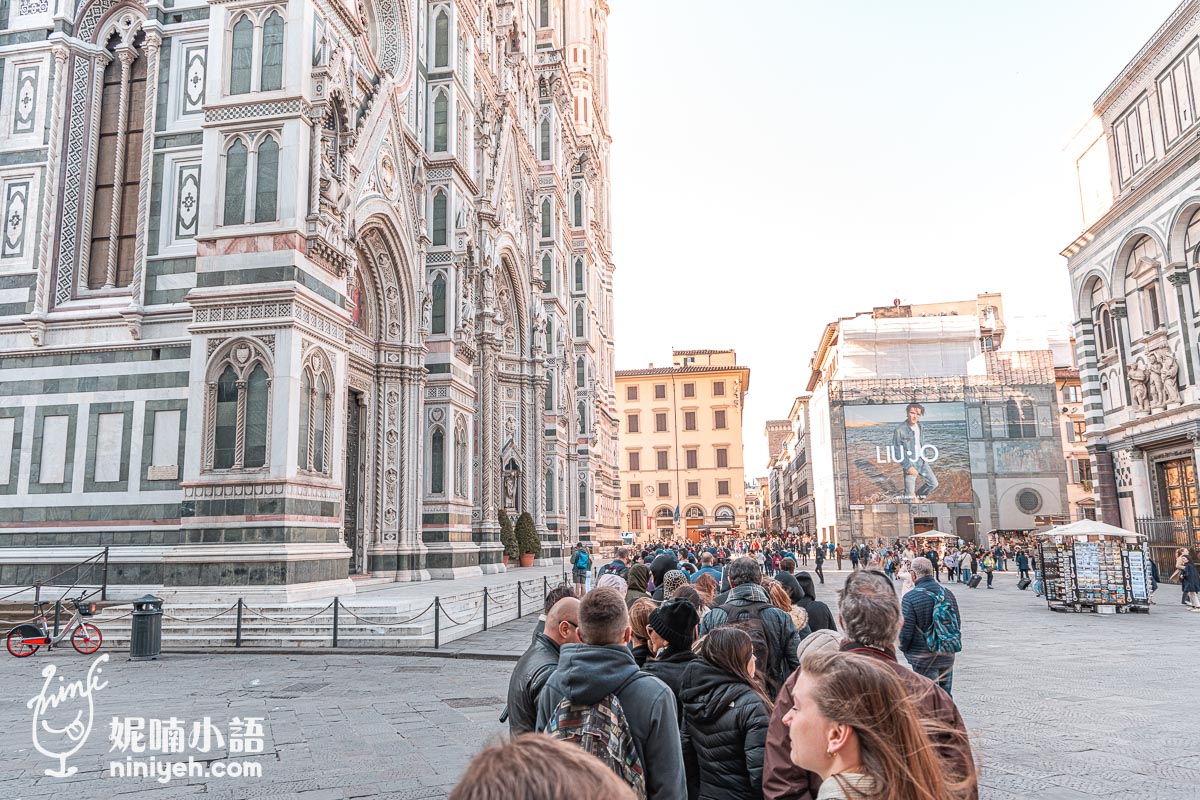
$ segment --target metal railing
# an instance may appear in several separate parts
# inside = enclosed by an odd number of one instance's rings
[[[1195,559],[1200,542],[1196,528],[1191,519],[1170,519],[1138,518],[1135,523],[1137,532],[1146,536],[1150,554],[1158,568],[1160,579],[1165,581],[1175,570],[1176,552],[1179,548],[1187,548]]]
[[[30,590],[34,590],[34,603],[41,602],[42,589],[66,587],[57,600],[61,600],[78,587],[96,587],[88,596],[98,594],[101,601],[107,601],[107,589],[109,558],[109,547],[105,546],[94,555],[82,561],[67,566],[48,578],[20,586],[10,593],[0,596],[0,602],[10,599]],[[13,588],[13,585],[0,587],[0,590]],[[97,571],[99,580],[89,580],[97,577]],[[57,582],[61,578],[65,579],[61,582]]]
[[[163,619],[193,625],[212,621],[234,614],[234,648],[249,646],[244,637],[246,617],[254,617],[279,626],[292,626],[328,617],[329,648],[338,648],[341,644],[343,614],[348,615],[362,625],[386,628],[413,624],[432,615],[434,649],[440,649],[445,634],[455,629],[470,626],[482,617],[482,632],[500,623],[513,621],[533,613],[541,613],[544,599],[552,587],[548,576],[537,578],[452,596],[447,601],[438,595],[422,610],[403,619],[376,620],[363,617],[336,597],[326,607],[298,618],[283,618],[271,616],[249,606],[242,597],[229,607],[201,619],[177,616],[164,612]],[[130,616],[131,611],[116,617],[96,619],[100,625]],[[565,572],[555,578],[570,586],[570,576]],[[465,607],[451,613],[448,607]]]

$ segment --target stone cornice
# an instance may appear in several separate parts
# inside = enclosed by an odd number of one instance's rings
[[[1117,104],[1126,97],[1131,88],[1136,87],[1146,75],[1164,59],[1200,15],[1200,0],[1184,0],[1155,32],[1137,53],[1093,103],[1094,110],[1101,115],[1111,106]],[[1163,42],[1168,36],[1172,37],[1169,42]]]

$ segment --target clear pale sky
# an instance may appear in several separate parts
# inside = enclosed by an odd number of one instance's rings
[[[609,38],[617,369],[668,365],[674,348],[734,348],[751,373],[744,432],[747,479],[766,473],[765,420],[786,417],[794,397],[805,389],[810,358],[825,323],[881,304],[966,299],[985,291],[1003,291],[1006,316],[1066,325],[1072,317],[1063,249],[1081,230],[1077,188],[1066,144],[1090,114],[1092,103],[1176,6],[1178,0],[1007,0],[1003,3],[771,0],[742,4],[713,0],[611,0]]]

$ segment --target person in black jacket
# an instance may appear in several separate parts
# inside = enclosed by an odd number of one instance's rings
[[[578,619],[579,599],[568,597],[558,601],[548,612],[544,632],[536,633],[530,646],[515,665],[509,684],[507,713],[511,736],[534,731],[537,718],[537,707],[538,697],[549,677],[557,668],[561,645],[579,642]]]
[[[643,670],[659,678],[679,697],[683,673],[690,662],[698,657],[692,650],[700,620],[697,608],[691,601],[681,598],[673,598],[651,611],[647,627],[650,653],[654,655],[644,663]]]
[[[724,626],[711,630],[699,644],[699,658],[688,665],[684,673],[681,694],[686,721],[683,733],[685,763],[692,756],[698,765],[698,786],[692,795],[700,800],[756,800],[762,797],[762,774],[764,750],[772,705],[757,676],[752,642],[746,632],[736,627]]]
[[[672,551],[667,551],[657,555],[650,566],[655,589],[652,595],[653,600],[663,600],[663,584],[666,573],[678,569],[678,559]]]
[[[795,576],[804,596],[798,601],[793,601],[804,609],[808,614],[808,627],[813,631],[824,629],[838,631],[837,626],[832,613],[826,603],[816,599],[815,585],[810,574],[802,570]]]

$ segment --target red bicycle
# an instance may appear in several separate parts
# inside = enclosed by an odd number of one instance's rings
[[[83,621],[97,612],[96,603],[84,602],[86,594],[67,602],[74,609],[71,617],[57,636],[53,634],[45,610],[49,604],[45,602],[35,603],[37,614],[33,621],[16,626],[7,633],[6,646],[11,655],[20,658],[31,656],[43,645],[50,650],[69,637],[72,647],[78,652],[86,655],[94,653],[101,647],[103,639],[100,629],[93,623]]]

